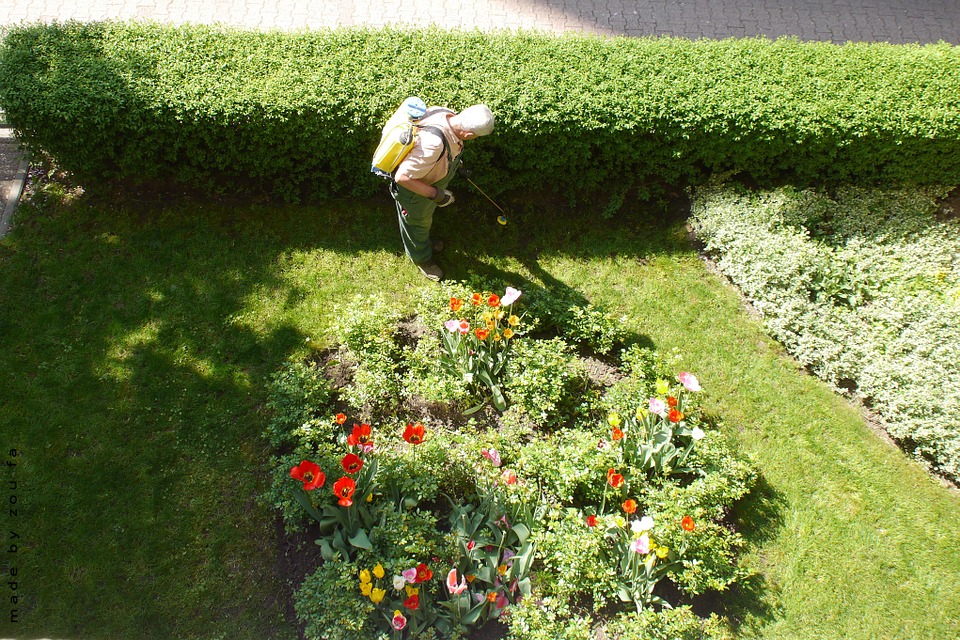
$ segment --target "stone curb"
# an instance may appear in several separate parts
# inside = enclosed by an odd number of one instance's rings
[[[27,152],[23,152],[17,171],[12,180],[5,180],[0,183],[7,188],[7,193],[5,194],[6,204],[0,216],[0,240],[13,228],[13,218],[15,211],[23,192],[29,167],[29,158]],[[0,128],[9,130],[9,127],[0,127]]]

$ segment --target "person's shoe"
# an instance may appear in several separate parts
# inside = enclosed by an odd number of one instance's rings
[[[424,276],[432,281],[438,281],[442,279],[444,275],[444,273],[440,267],[431,260],[423,263],[416,263],[416,265],[420,271]]]
[[[442,253],[445,247],[444,241],[437,239],[434,240],[432,240],[432,252],[436,254]]]

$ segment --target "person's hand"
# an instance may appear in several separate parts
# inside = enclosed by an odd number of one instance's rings
[[[455,199],[453,194],[449,190],[443,189],[437,189],[437,195],[433,199],[434,202],[437,203],[438,207],[444,207],[454,203]]]

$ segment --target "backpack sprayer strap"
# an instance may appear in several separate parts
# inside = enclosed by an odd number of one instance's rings
[[[442,130],[439,127],[431,125],[415,125],[415,127],[421,130],[427,131],[439,137],[442,141],[444,153],[447,157],[449,163],[453,162],[452,152],[448,141]],[[439,163],[439,158],[435,161]]]
[[[452,152],[448,141],[442,130],[439,127],[431,125],[414,125],[415,129],[427,131],[437,136],[441,139],[443,147],[443,154],[440,155],[435,162],[436,165],[444,155],[446,155],[448,160],[448,171],[450,166],[453,162]],[[389,190],[395,200],[397,196],[397,183],[396,185],[395,175],[391,182]]]

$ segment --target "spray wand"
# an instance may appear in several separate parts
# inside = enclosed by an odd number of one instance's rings
[[[466,178],[467,181],[488,200],[500,211],[502,215],[498,216],[497,220],[499,224],[506,225],[508,221],[506,213],[503,208],[499,206],[499,205],[469,178]]]

